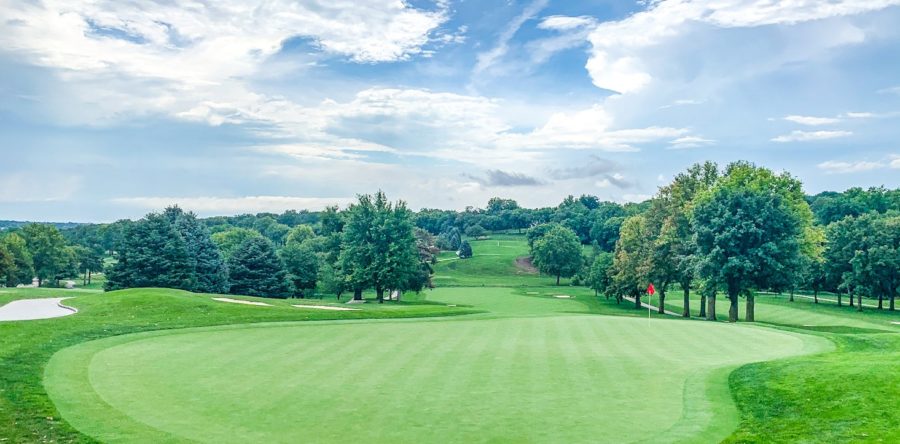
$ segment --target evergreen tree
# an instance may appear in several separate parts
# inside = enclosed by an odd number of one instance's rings
[[[473,256],[473,252],[471,246],[468,241],[462,241],[458,253],[458,257],[462,259],[470,258]]]
[[[184,239],[165,215],[152,213],[139,221],[129,225],[119,250],[118,261],[109,272],[105,286],[105,290],[114,290],[143,287],[158,287],[190,290],[197,287],[195,276]]]
[[[164,212],[184,240],[191,269],[194,276],[194,286],[191,291],[203,293],[228,293],[228,277],[226,265],[218,248],[212,241],[208,228],[198,220],[194,213],[186,213],[176,207],[170,207]]]
[[[290,293],[286,272],[282,263],[275,251],[274,245],[267,239],[260,237],[253,237],[244,241],[232,255],[228,261],[230,276],[230,290],[232,294],[268,297],[285,297]]]

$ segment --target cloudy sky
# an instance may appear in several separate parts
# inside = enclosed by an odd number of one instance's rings
[[[256,6],[247,1],[0,0],[0,219],[103,221],[136,216],[175,202],[204,215],[310,208],[349,201],[356,194],[382,189],[416,208],[483,206],[490,196],[511,197],[528,206],[556,205],[566,194],[593,194],[616,202],[643,200],[679,171],[696,162],[746,160],[798,175],[809,193],[855,186],[900,185],[900,0],[654,0],[534,1],[504,0],[270,0]]]

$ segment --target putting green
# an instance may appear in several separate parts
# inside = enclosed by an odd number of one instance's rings
[[[744,363],[830,349],[831,343],[824,339],[750,326],[698,322],[585,315],[395,321],[311,322],[178,330],[121,336],[81,344],[56,353],[46,368],[45,386],[64,419],[81,431],[104,442],[523,442],[557,442],[719,440],[733,431],[738,419],[726,382],[729,370]]]

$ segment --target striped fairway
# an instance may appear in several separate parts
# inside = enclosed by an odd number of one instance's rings
[[[430,299],[448,298],[464,304],[479,296],[494,313],[462,319],[294,323],[184,330],[122,336],[80,344],[57,353],[47,367],[44,384],[65,419],[84,433],[106,442],[554,442],[717,440],[729,434],[738,421],[726,383],[728,370],[740,364],[829,349],[830,343],[822,339],[751,326],[681,321],[557,313],[578,310],[577,300],[515,296],[511,290],[497,289],[482,294],[436,293]]]

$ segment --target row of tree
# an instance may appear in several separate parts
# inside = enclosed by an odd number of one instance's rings
[[[663,311],[668,288],[677,285],[683,291],[683,316],[690,317],[690,290],[696,287],[701,293],[700,315],[714,321],[717,293],[724,293],[729,301],[729,321],[738,321],[738,298],[746,299],[746,320],[754,321],[754,290],[791,291],[797,289],[845,291],[858,294],[857,305],[861,310],[862,293],[878,297],[881,308],[883,299],[889,299],[891,308],[900,283],[900,218],[899,213],[885,205],[864,213],[850,214],[826,226],[818,223],[799,181],[787,173],[778,174],[746,162],[731,163],[721,173],[715,163],[696,164],[675,178],[671,184],[661,188],[644,213],[627,218],[622,224],[614,252],[596,254],[587,277],[591,287],[608,295],[633,298],[637,307],[649,283],[654,283],[660,295],[659,311]],[[868,195],[897,195],[873,188]]]
[[[107,274],[106,290],[140,287],[166,287],[204,293],[228,293],[269,297],[306,296],[319,285],[324,292],[339,295],[350,290],[358,300],[366,290],[373,289],[379,302],[387,291],[418,291],[430,284],[431,265],[436,259],[435,238],[427,231],[414,229],[411,213],[403,202],[390,203],[381,191],[373,196],[364,195],[342,212],[335,206],[317,215],[315,227],[304,224],[297,225],[285,234],[280,244],[255,228],[231,227],[214,233],[194,215],[174,206],[159,214],[150,214],[136,222],[128,224],[123,241],[115,248],[116,263]]]
[[[79,245],[70,245],[55,225],[32,223],[17,228],[7,229],[0,234],[0,284],[10,287],[20,285],[30,285],[33,279],[37,277],[39,285],[47,285],[58,286],[61,279],[74,277],[83,271],[85,284],[90,283],[91,273],[102,269],[102,252]]]

